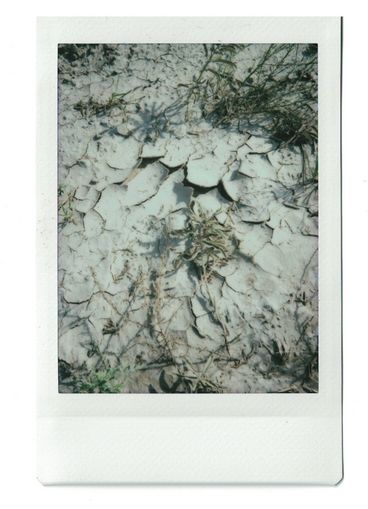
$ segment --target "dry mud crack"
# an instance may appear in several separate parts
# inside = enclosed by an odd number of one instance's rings
[[[82,44],[72,53],[59,54],[59,379],[61,392],[120,392],[124,393],[169,392],[259,393],[266,392],[314,392],[318,390],[318,181],[307,172],[316,165],[316,150],[277,142],[265,130],[251,124],[247,126],[215,124],[196,104],[188,105],[188,90],[208,59],[208,47],[197,45],[114,45],[109,53],[101,44],[88,53]],[[240,48],[236,57],[237,73],[265,49],[255,46]]]

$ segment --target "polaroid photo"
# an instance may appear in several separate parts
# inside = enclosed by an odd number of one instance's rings
[[[38,191],[39,329],[38,476],[43,484],[124,483],[256,483],[337,484],[342,478],[341,371],[341,183],[340,170],[341,18],[39,18],[38,23]]]

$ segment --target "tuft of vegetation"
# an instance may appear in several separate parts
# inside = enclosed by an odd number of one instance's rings
[[[113,93],[111,97],[106,101],[97,101],[91,97],[86,101],[80,101],[74,105],[74,109],[80,113],[83,118],[89,118],[95,115],[101,115],[106,114],[114,108],[125,110],[126,106],[126,103],[123,98],[125,94],[119,94]]]
[[[201,274],[207,278],[210,278],[212,272],[216,267],[220,267],[226,264],[232,257],[237,245],[231,224],[230,210],[227,214],[225,222],[219,222],[218,216],[223,211],[219,210],[212,214],[205,211],[197,204],[196,210],[193,205],[189,210],[188,218],[185,228],[172,234],[173,235],[186,239],[186,247],[185,251],[177,261],[178,266],[182,260],[193,262]]]
[[[160,390],[157,390],[151,383],[148,388],[149,393],[156,393],[160,392],[165,393],[222,393],[221,388],[215,383],[206,378],[191,374],[178,374],[173,382],[170,382],[166,379],[165,370],[162,370],[158,381]]]
[[[207,60],[195,80],[187,95],[187,103],[194,102],[200,105],[204,117],[212,120],[215,125],[230,126],[245,122],[265,130],[280,144],[295,145],[315,144],[317,140],[317,101],[318,97],[317,76],[317,45],[281,44],[265,44],[262,52],[246,70],[241,70],[241,53],[246,46],[236,45],[211,45]]]
[[[104,370],[92,372],[87,375],[76,380],[74,386],[74,392],[83,393],[122,393],[122,384],[117,381],[116,379],[118,372],[118,368],[110,368]]]
[[[123,389],[123,385],[119,379],[122,371],[118,368],[105,367],[100,369],[92,370],[88,370],[81,368],[75,369],[69,364],[64,361],[59,360],[59,383],[64,386],[74,393],[121,393]]]
[[[58,49],[58,54],[59,64],[58,68],[60,73],[67,73],[72,76],[79,75],[86,75],[90,72],[92,67],[97,72],[102,72],[108,70],[108,68],[114,64],[118,53],[117,45],[107,44],[59,44]]]
[[[119,324],[114,322],[110,319],[107,319],[105,324],[102,330],[102,334],[105,335],[111,335],[116,334],[119,330]]]

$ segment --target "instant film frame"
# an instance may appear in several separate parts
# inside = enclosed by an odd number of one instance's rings
[[[43,484],[121,483],[282,483],[337,484],[342,478],[341,369],[341,230],[340,123],[341,23],[340,18],[39,18],[38,25],[38,277],[39,284],[38,331],[38,477]],[[63,394],[58,392],[57,356],[57,48],[59,43],[145,43],[221,43],[318,43],[319,130],[319,392],[314,394]]]

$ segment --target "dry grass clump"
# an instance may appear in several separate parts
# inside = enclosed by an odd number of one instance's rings
[[[203,210],[198,204],[195,210],[192,206],[189,211],[186,227],[182,230],[175,232],[175,234],[186,240],[186,247],[182,256],[182,260],[193,262],[202,276],[210,277],[213,270],[226,264],[232,257],[236,247],[236,240],[233,233],[233,229],[229,211],[224,222],[219,221],[218,216],[221,212],[220,210],[212,214]],[[182,261],[179,258],[178,264]]]
[[[114,108],[123,109],[127,106],[123,98],[125,94],[114,94],[106,101],[97,101],[91,97],[86,101],[79,101],[74,105],[74,109],[79,112],[83,118],[89,118],[95,115],[99,115],[106,114]]]
[[[74,208],[75,189],[67,191],[67,189],[63,186],[58,186],[58,226],[60,229],[64,228],[67,224],[76,223],[76,212]]]
[[[154,385],[150,384],[148,389],[150,393],[159,393],[157,392],[166,393],[221,393],[221,387],[217,384],[206,377],[198,375],[197,373],[187,367],[186,366],[186,371],[173,377],[171,382],[168,381],[166,377],[165,370],[161,371],[158,381],[157,390]]]
[[[204,117],[212,119],[215,125],[233,125],[243,121],[265,129],[280,143],[293,145],[314,144],[317,139],[317,102],[318,98],[317,81],[317,45],[281,44],[265,44],[257,59],[245,72],[240,72],[238,54],[246,47],[238,45],[211,45],[208,58],[189,92],[189,100],[200,101]]]
[[[118,51],[117,45],[109,44],[59,44],[58,51],[58,65],[59,73],[63,74],[67,74],[71,77],[82,75],[86,75],[90,73],[92,69],[96,72],[108,72],[108,68],[115,63],[116,58],[119,52]]]

